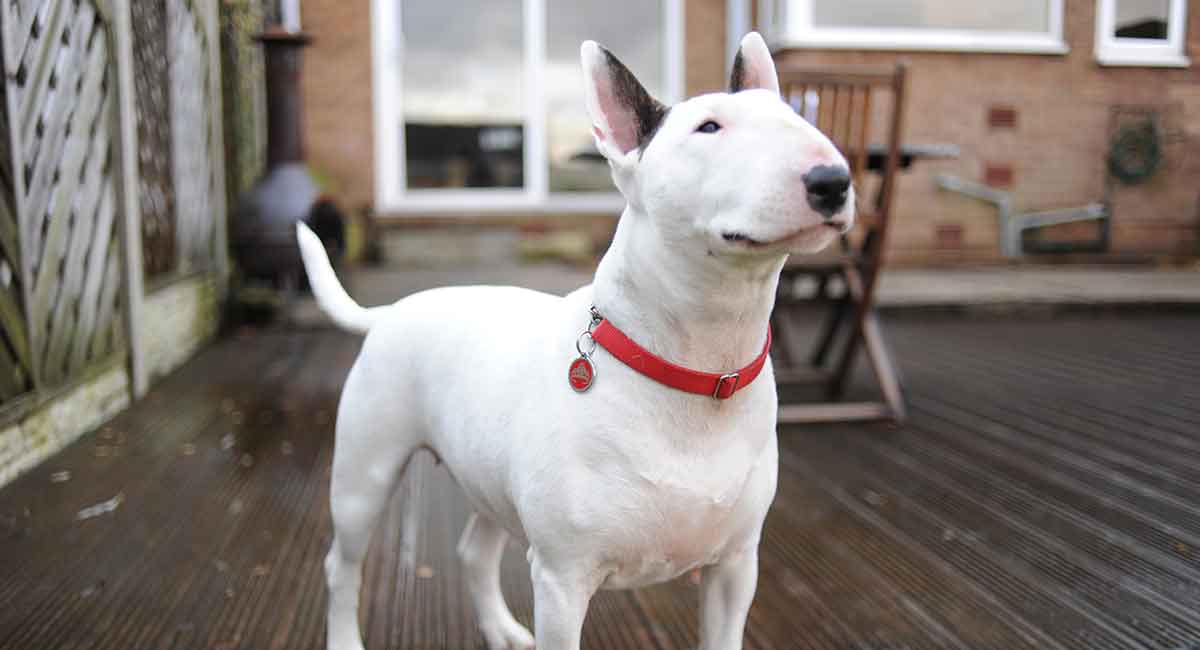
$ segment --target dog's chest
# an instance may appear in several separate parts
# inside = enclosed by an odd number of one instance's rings
[[[673,497],[656,500],[635,533],[617,540],[610,549],[613,554],[610,573],[603,586],[607,588],[630,588],[667,581],[697,567],[714,563],[720,559],[732,535],[738,532],[730,523],[733,504],[718,497],[711,498],[703,497],[697,498],[677,493]]]
[[[775,467],[762,467],[763,455],[749,445],[738,445],[715,453],[671,453],[658,449],[636,458],[619,470],[610,468],[620,480],[608,482],[610,486],[622,486],[608,491],[593,506],[603,514],[595,520],[608,522],[605,532],[611,572],[604,584],[605,588],[628,588],[670,580],[694,568],[716,562],[725,553],[740,547],[758,526],[770,500],[763,485],[774,482]]]

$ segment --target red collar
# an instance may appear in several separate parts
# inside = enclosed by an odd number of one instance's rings
[[[771,342],[771,332],[768,326],[766,342],[761,353],[748,365],[734,372],[724,374],[696,371],[674,364],[647,351],[628,337],[606,319],[602,319],[591,332],[594,341],[605,348],[611,355],[642,374],[660,383],[682,391],[709,396],[718,399],[727,399],[736,392],[749,386],[761,372],[768,358]]]

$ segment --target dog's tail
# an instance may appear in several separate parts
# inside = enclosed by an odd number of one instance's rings
[[[313,294],[319,306],[335,323],[344,329],[361,334],[367,333],[378,317],[380,308],[363,308],[348,295],[338,279],[331,265],[323,243],[313,231],[302,222],[297,222],[297,237],[303,263]]]

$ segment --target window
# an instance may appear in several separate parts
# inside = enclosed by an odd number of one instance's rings
[[[594,39],[611,49],[662,101],[676,102],[683,93],[682,0],[374,0],[373,7],[377,210],[393,213],[566,212],[618,211],[625,203],[612,186],[608,165],[595,150],[585,107],[578,48],[583,40]]]
[[[983,0],[968,2],[953,0],[892,0],[886,3],[875,0],[760,0],[760,15],[765,17],[772,44],[780,47],[1037,53],[1060,54],[1068,51],[1062,36],[1063,0]]]
[[[1184,35],[1186,20],[1186,0],[1099,0],[1097,4],[1097,17],[1095,51],[1097,60],[1104,65],[1161,66],[1188,66],[1190,61],[1183,55]]]

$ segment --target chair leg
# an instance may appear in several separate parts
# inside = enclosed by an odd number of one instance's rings
[[[853,320],[853,324],[843,345],[840,357],[834,370],[831,374],[827,388],[827,398],[833,400],[839,400],[843,397],[853,365],[859,344],[863,336],[863,322],[867,314],[864,306],[856,305],[856,314]]]
[[[825,274],[821,274],[818,279],[818,283],[814,295],[814,299],[819,300],[829,298],[828,293],[829,276]]]
[[[847,297],[843,297],[833,304],[828,314],[821,334],[810,356],[810,363],[812,367],[822,368],[826,363],[828,356],[834,345],[838,332],[841,327],[846,315],[849,311],[850,301]]]
[[[770,315],[770,353],[776,370],[790,368],[794,365],[790,352],[792,332],[788,330],[781,313],[785,308],[777,304],[774,310]]]
[[[871,367],[893,419],[898,423],[904,421],[907,412],[897,368],[892,361],[874,308],[861,301],[865,293],[862,278],[857,269],[851,267],[846,270],[848,294],[853,298],[856,309],[854,324],[848,336],[836,369],[830,379],[827,390],[831,399],[841,399],[853,367],[856,352],[860,340],[866,349]]]
[[[785,362],[784,368],[790,369],[800,366],[801,352],[792,325],[789,307],[785,305],[777,305],[771,316],[773,346],[779,351],[775,358]]]
[[[827,397],[832,400],[838,400],[842,398],[851,372],[859,344],[862,338],[864,323],[871,310],[870,306],[863,303],[864,289],[863,280],[857,266],[848,264],[844,268],[843,274],[846,284],[847,311],[853,311],[852,323],[843,344],[841,354],[827,384]]]
[[[883,335],[875,311],[870,311],[864,323],[863,333],[864,343],[872,368],[893,418],[898,423],[904,422],[907,414],[903,393],[902,381],[897,368],[892,361],[891,355]]]

